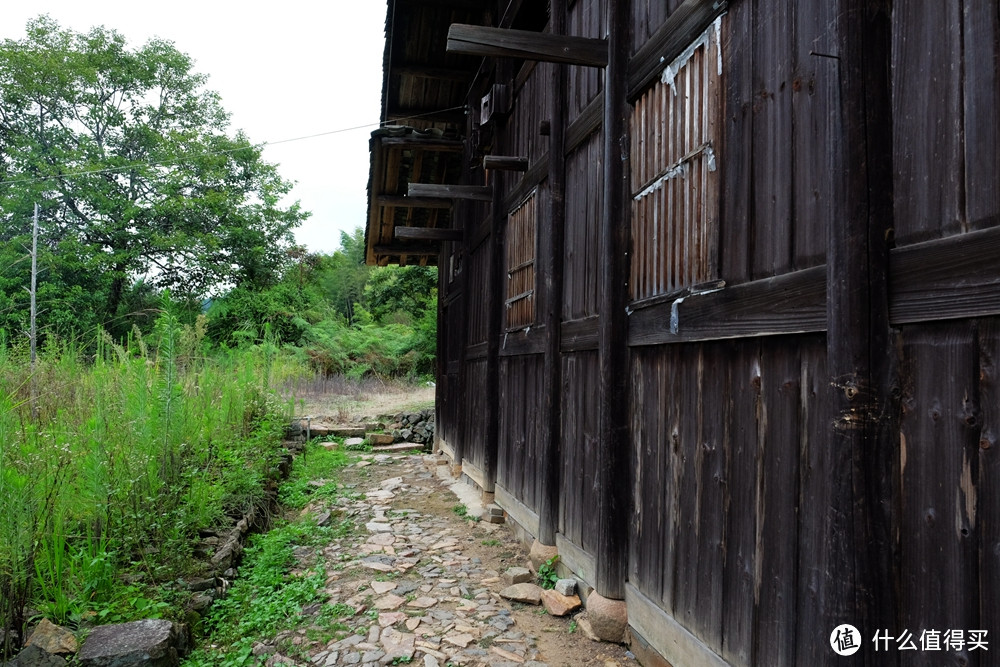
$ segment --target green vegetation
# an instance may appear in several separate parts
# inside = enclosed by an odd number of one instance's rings
[[[292,572],[296,562],[294,554],[297,548],[325,544],[352,531],[355,525],[349,520],[331,521],[329,525],[317,526],[310,516],[299,520],[279,524],[267,533],[253,536],[246,550],[240,576],[226,595],[213,606],[203,628],[208,632],[208,641],[186,661],[186,667],[217,666],[225,667],[259,663],[264,661],[252,656],[253,641],[274,636],[280,630],[288,631],[307,627],[311,641],[325,641],[344,634],[350,629],[345,620],[355,616],[356,609],[342,603],[328,604],[329,596],[324,590],[326,571],[320,563],[305,572]],[[349,462],[339,450],[328,451],[315,443],[310,443],[303,455],[296,459],[290,478],[279,487],[279,496],[295,508],[304,507],[308,502],[318,500],[332,501],[336,494],[336,470]],[[304,616],[300,613],[305,605],[319,606],[317,614]],[[309,482],[324,482],[317,486]]]
[[[25,628],[27,609],[72,627],[152,616],[179,617],[190,594],[176,580],[206,574],[198,568],[199,530],[224,531],[251,508],[268,508],[282,454],[279,441],[294,409],[288,388],[336,379],[380,384],[389,379],[419,380],[433,371],[436,333],[436,269],[429,267],[367,267],[363,230],[342,234],[340,251],[317,255],[293,244],[292,231],[308,214],[297,205],[280,203],[291,187],[244,134],[229,131],[227,113],[189,57],[161,39],[133,49],[119,33],[102,27],[81,35],[42,17],[28,23],[24,39],[0,41],[0,380],[0,631]],[[259,544],[265,581],[283,580],[281,591],[258,594],[272,608],[231,615],[267,628],[315,584],[313,575],[284,581],[282,550],[302,538],[291,526],[276,534],[282,545]],[[289,508],[337,495],[335,481],[310,486],[317,473],[342,464],[345,454],[311,447],[279,494]],[[32,227],[34,205],[38,203],[37,362],[29,352]],[[309,529],[315,538],[346,528]],[[218,616],[210,623],[218,631],[228,622]]]
[[[93,614],[132,617],[149,616],[168,593],[159,586],[189,571],[198,529],[226,527],[236,517],[265,501],[265,481],[272,476],[278,459],[280,434],[289,416],[267,388],[275,350],[252,348],[204,358],[194,353],[201,345],[197,328],[181,326],[169,308],[160,315],[150,341],[137,336],[126,346],[101,338],[94,359],[83,360],[77,348],[50,343],[41,354],[35,376],[38,397],[31,398],[30,366],[22,349],[0,343],[0,601],[0,623],[4,627],[23,625],[23,607],[28,602],[55,622],[77,625]],[[142,587],[122,587],[122,578],[143,583]]]
[[[537,576],[539,584],[543,589],[554,589],[555,585],[559,578],[557,571],[557,564],[559,557],[557,555],[549,559],[539,566]]]

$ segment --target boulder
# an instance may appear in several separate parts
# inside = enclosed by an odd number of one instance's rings
[[[391,434],[377,433],[368,433],[364,436],[372,446],[385,445],[391,445],[395,440]]]
[[[38,625],[25,643],[25,647],[35,646],[48,654],[71,654],[77,652],[78,646],[75,636],[70,630],[54,624],[44,618]]]
[[[36,645],[32,645],[24,648],[11,662],[7,663],[11,667],[64,667],[67,661],[61,656],[50,653]]]
[[[533,570],[537,572],[541,565],[558,556],[558,551],[555,546],[545,545],[535,539],[530,549],[529,557]]]
[[[165,620],[148,619],[128,623],[98,626],[89,634],[78,655],[80,667],[177,667],[180,657],[186,653],[190,644],[186,626]]]

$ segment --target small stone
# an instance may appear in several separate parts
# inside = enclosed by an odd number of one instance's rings
[[[537,605],[541,603],[541,595],[542,589],[537,585],[530,583],[520,583],[507,587],[498,594],[503,598],[523,603]]]
[[[373,606],[377,609],[385,611],[393,611],[397,609],[406,602],[405,598],[392,594],[388,594],[376,601]]]
[[[315,516],[315,521],[316,525],[320,527],[328,525],[330,521],[332,514],[330,511],[325,511]]]
[[[421,609],[426,609],[435,605],[439,602],[436,598],[428,597],[419,597],[412,601],[406,606]]]
[[[385,629],[382,633],[381,639],[381,643],[385,651],[385,658],[391,661],[397,658],[404,660],[411,659],[415,651],[415,635],[406,633],[402,633],[390,627]]]
[[[43,618],[26,642],[25,646],[36,646],[43,651],[52,654],[68,654],[75,653],[78,648],[77,640],[71,631],[53,623]]]
[[[504,579],[509,585],[513,585],[523,583],[531,583],[533,578],[532,574],[527,568],[521,567],[510,567],[504,574]]]
[[[491,651],[497,655],[507,660],[518,663],[524,663],[526,659],[516,654],[496,646],[491,647]]]
[[[255,656],[270,655],[276,653],[276,646],[271,645],[258,642],[253,645],[252,650],[252,654]]]
[[[576,593],[577,581],[571,578],[569,579],[560,579],[556,581],[554,588],[555,591],[565,596],[571,596]]]
[[[541,600],[547,612],[552,616],[561,617],[580,609],[582,605],[580,598],[575,595],[570,596],[564,595],[554,590],[543,590],[541,593]]]
[[[435,656],[429,654],[425,654],[423,659],[424,667],[440,667],[440,663]]]
[[[383,595],[397,588],[397,583],[392,581],[386,582],[373,580],[370,584],[371,587],[374,592],[379,595]]]
[[[355,447],[363,445],[365,441],[363,437],[351,437],[344,440],[345,447]]]
[[[414,632],[421,622],[421,620],[418,616],[413,618],[407,618],[405,625],[410,632]]]
[[[443,641],[463,649],[467,647],[475,638],[471,634],[465,633],[460,633],[456,634],[452,634],[446,635],[443,639]]]
[[[382,613],[378,615],[378,620],[379,626],[383,628],[394,625],[407,619],[408,618],[405,613],[399,612],[390,612],[388,613]]]

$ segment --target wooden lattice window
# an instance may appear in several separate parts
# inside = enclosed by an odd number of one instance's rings
[[[508,330],[531,326],[535,319],[535,270],[537,214],[537,190],[510,213],[506,241],[507,290],[506,307],[506,326]]]
[[[631,297],[636,300],[667,294],[717,278],[719,187],[715,149],[720,129],[720,82],[722,66],[719,19],[665,69],[660,80],[637,100],[632,118],[632,242]]]

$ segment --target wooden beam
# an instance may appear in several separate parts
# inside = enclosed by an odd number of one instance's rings
[[[409,183],[408,196],[456,199],[465,199],[481,201],[493,201],[493,189],[489,186],[478,186],[443,184],[431,184]]]
[[[464,122],[465,116],[465,112],[461,109],[443,110],[424,107],[390,107],[386,113],[385,121],[410,120],[418,120],[428,122],[439,122],[459,124]]]
[[[629,63],[628,82],[628,98],[633,99],[679,55],[702,33],[714,19],[725,11],[728,4],[725,0],[685,0],[633,57]]]
[[[431,79],[464,82],[469,80],[475,72],[463,69],[413,65],[392,65],[390,68],[390,75],[412,76]]]
[[[529,165],[529,161],[528,157],[496,156],[488,155],[483,157],[483,165],[485,169],[490,169],[527,172]]]
[[[420,149],[428,151],[447,152],[463,152],[463,142],[460,140],[453,140],[437,138],[425,138],[413,135],[401,137],[383,137],[379,138],[383,146],[392,148],[411,149]]]
[[[376,199],[377,205],[405,208],[448,209],[452,208],[452,201],[448,199],[444,199],[427,197],[416,197],[392,195],[379,195]]]
[[[481,56],[506,57],[598,67],[606,67],[608,59],[608,41],[593,38],[562,36],[528,31],[459,24],[451,24],[448,34],[446,51],[453,53]]]
[[[440,247],[422,246],[396,245],[376,245],[373,249],[374,255],[385,256],[437,256],[440,252]]]
[[[432,241],[461,241],[463,237],[463,230],[455,229],[427,228],[415,227],[395,227],[395,237],[398,239],[412,239]]]

